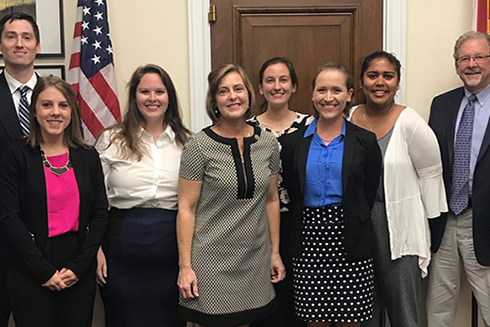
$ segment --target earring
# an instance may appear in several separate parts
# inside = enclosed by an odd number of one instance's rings
[[[220,113],[218,109],[216,107],[214,110],[215,117],[216,115],[217,119],[220,115]]]

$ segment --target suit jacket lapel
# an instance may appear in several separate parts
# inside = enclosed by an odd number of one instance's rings
[[[449,101],[447,110],[448,112],[447,119],[447,123],[446,130],[448,134],[446,140],[448,144],[447,145],[449,162],[452,170],[452,163],[454,143],[456,132],[455,130],[457,118],[461,102],[464,96],[464,88],[460,88],[460,92],[456,93]]]
[[[7,133],[9,137],[11,142],[18,139],[22,138],[21,130],[14,104],[12,99],[12,95],[4,75],[3,72],[0,76],[0,124],[2,124]]]
[[[483,139],[482,144],[479,151],[476,163],[477,164],[485,153],[490,145],[490,119],[488,124],[487,122],[487,126]]]
[[[309,150],[313,136],[308,136],[310,137],[304,138],[302,134],[300,137],[300,141],[298,145],[296,162],[298,162],[298,172],[299,176],[300,186],[301,195],[304,195],[305,187],[306,171],[306,167],[308,156]]]
[[[344,194],[348,184],[348,180],[350,173],[352,162],[355,150],[355,146],[357,137],[357,127],[344,119],[344,123],[346,124],[346,133],[344,141],[344,147],[342,163],[342,187]]]
[[[37,146],[33,148],[29,148],[30,157],[27,159],[31,162],[26,167],[33,167],[32,172],[32,181],[40,181],[32,184],[37,188],[36,192],[43,196],[39,204],[40,205],[39,210],[43,213],[44,221],[40,221],[39,229],[43,235],[48,235],[48,227],[49,223],[48,218],[47,197],[46,186],[46,182],[43,163],[41,157],[40,148],[41,147]]]
[[[79,219],[83,219],[82,218],[81,212],[84,201],[83,194],[85,194],[82,190],[86,189],[90,187],[90,180],[86,179],[89,175],[87,171],[88,166],[82,153],[81,152],[81,148],[70,148],[70,158],[74,172],[77,184],[79,191],[80,204],[79,208],[80,210],[79,215]]]

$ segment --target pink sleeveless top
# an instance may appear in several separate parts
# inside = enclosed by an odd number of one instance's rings
[[[51,172],[48,168],[44,167],[46,185],[47,201],[48,223],[48,237],[54,237],[72,231],[78,231],[79,227],[79,209],[80,203],[78,186],[72,166],[67,173],[58,176]],[[66,165],[68,158],[68,153],[60,155],[47,157],[47,158],[52,167],[62,167]]]

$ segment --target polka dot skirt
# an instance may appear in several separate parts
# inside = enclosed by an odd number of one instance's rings
[[[374,277],[373,263],[372,259],[351,262],[347,261],[343,240],[344,221],[342,208],[338,205],[319,208],[305,208],[303,219],[304,250],[301,256],[293,259],[293,279],[295,310],[297,317],[302,320],[317,322],[325,321],[340,322],[358,322],[367,320],[372,318],[373,307]]]

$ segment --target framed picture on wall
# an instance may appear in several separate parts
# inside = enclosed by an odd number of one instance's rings
[[[65,79],[65,69],[64,65],[46,65],[38,66],[40,65],[35,65],[35,71],[41,76],[45,76],[52,75],[60,77],[64,79]],[[3,71],[5,66],[1,65],[3,66],[0,66],[0,73]]]
[[[65,80],[65,69],[64,65],[46,65],[38,66],[40,65],[35,65],[35,71],[41,76],[45,76],[52,75],[60,77]]]
[[[19,0],[15,1],[7,0],[0,0],[0,19],[7,14],[14,11],[19,11],[27,13],[34,17],[40,29],[40,37],[41,51],[38,55],[38,57],[64,57],[64,42],[63,19],[63,13],[62,0]]]

